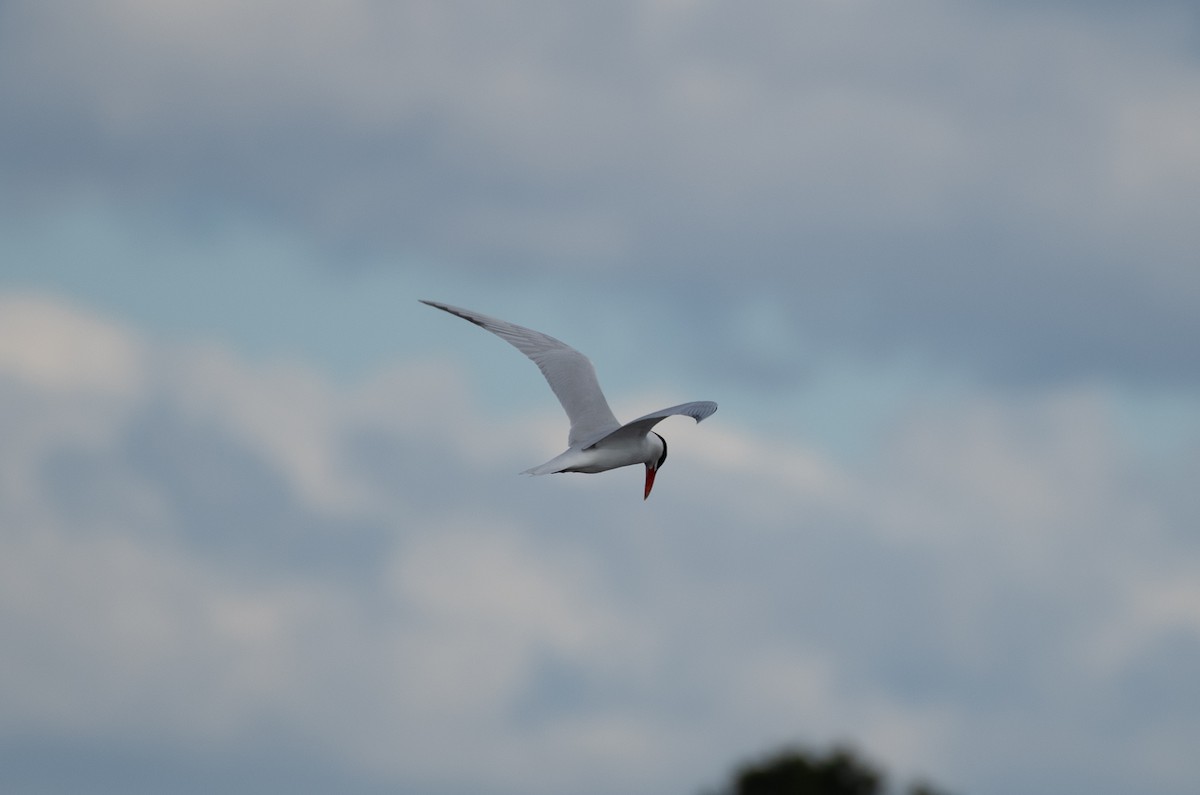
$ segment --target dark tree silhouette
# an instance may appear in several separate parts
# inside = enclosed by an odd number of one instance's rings
[[[842,746],[836,746],[823,755],[795,747],[786,748],[762,759],[739,767],[730,783],[712,795],[883,795],[886,791],[886,778],[881,770],[861,757],[852,749]],[[929,783],[921,782],[908,788],[908,795],[944,795]]]

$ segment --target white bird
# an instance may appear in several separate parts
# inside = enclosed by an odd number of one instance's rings
[[[615,418],[599,386],[592,363],[586,356],[557,339],[536,331],[472,311],[437,302],[420,300],[425,304],[465,319],[503,338],[536,363],[562,405],[570,422],[567,450],[549,461],[522,473],[536,475],[566,472],[595,473],[641,463],[646,467],[644,499],[648,498],[657,473],[667,458],[667,441],[651,429],[662,420],[673,415],[691,416],[697,423],[716,412],[718,404],[708,401],[690,402],[653,412],[623,425]]]

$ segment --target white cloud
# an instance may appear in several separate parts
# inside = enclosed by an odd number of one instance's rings
[[[0,295],[0,373],[31,384],[48,392],[87,391],[103,395],[129,396],[140,389],[145,362],[142,347],[128,331],[113,323],[100,320],[62,305],[59,301],[40,295],[10,295]]]

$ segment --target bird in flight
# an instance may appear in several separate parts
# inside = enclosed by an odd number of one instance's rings
[[[495,334],[514,346],[537,364],[567,414],[570,424],[567,450],[543,464],[521,473],[536,475],[566,472],[596,473],[630,465],[644,464],[646,470],[644,499],[648,498],[659,470],[667,458],[667,441],[651,429],[662,420],[673,415],[690,416],[698,423],[717,411],[717,403],[708,401],[689,402],[652,412],[625,424],[617,422],[598,383],[594,368],[586,356],[561,341],[542,333],[479,313],[438,302],[421,300],[425,304],[457,316]]]

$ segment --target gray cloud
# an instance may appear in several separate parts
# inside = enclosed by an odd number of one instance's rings
[[[417,256],[463,273],[503,271],[512,279],[578,278],[557,291],[565,301],[585,284],[613,294],[632,281],[718,352],[721,369],[755,359],[756,351],[734,345],[738,308],[771,297],[815,350],[871,358],[916,350],[943,365],[999,380],[1049,382],[1097,377],[1195,384],[1199,286],[1192,260],[1200,242],[1190,212],[1200,191],[1200,153],[1196,144],[1198,66],[1177,21],[1179,4],[1159,4],[1136,19],[1115,11],[928,2],[899,9],[887,4],[774,3],[747,8],[717,4],[622,3],[588,11],[532,4],[430,3],[335,3],[226,5],[117,3],[56,15],[35,3],[9,2],[4,7],[1,93],[11,111],[0,124],[0,163],[12,194],[53,203],[75,194],[99,194],[132,208],[160,204],[192,219],[231,213],[268,220],[331,245],[339,261]],[[743,372],[770,382],[802,376],[805,365],[797,349]],[[668,286],[690,286],[682,302]]]
[[[973,394],[905,416],[866,464],[848,470],[788,441],[740,432],[733,421],[671,427],[672,458],[650,503],[640,502],[636,473],[530,479],[511,475],[559,443],[559,418],[510,416],[491,424],[454,365],[402,363],[353,388],[338,388],[302,368],[246,363],[219,350],[164,346],[49,300],[10,297],[1,303],[7,331],[26,344],[0,347],[0,526],[0,731],[13,764],[3,766],[6,784],[44,793],[76,791],[85,773],[90,791],[160,792],[186,777],[188,786],[290,792],[304,779],[353,793],[411,788],[440,793],[688,792],[716,782],[735,758],[788,739],[855,738],[894,769],[921,771],[961,791],[995,795],[1051,783],[1062,793],[1126,793],[1139,781],[1166,795],[1189,793],[1196,778],[1197,712],[1168,694],[1188,692],[1197,661],[1195,498],[1189,481],[1152,478],[1158,465],[1194,472],[1196,450],[1144,465],[1126,449],[1103,400],[1087,389],[1006,402]]]

